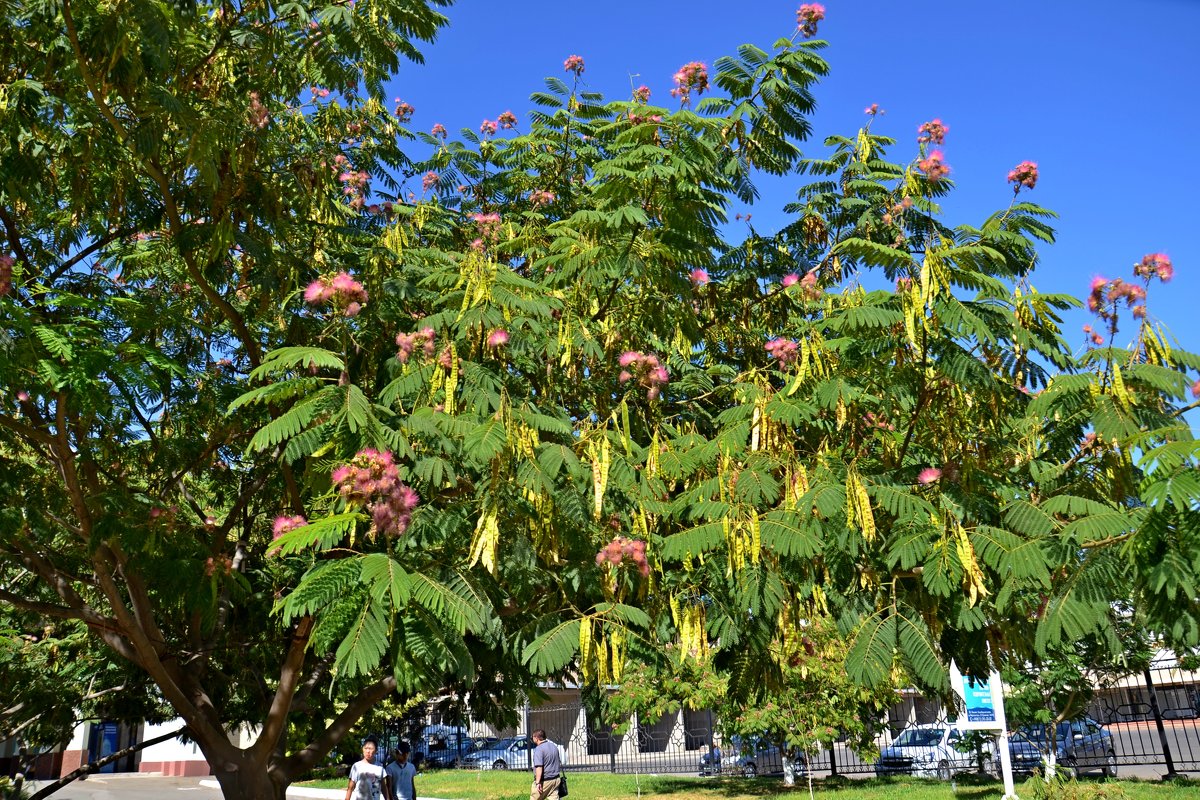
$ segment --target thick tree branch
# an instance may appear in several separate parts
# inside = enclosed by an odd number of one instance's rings
[[[4,590],[0,590],[0,602],[5,602],[18,609],[43,616],[60,619],[83,620],[84,616],[81,610],[65,606],[31,600]]]
[[[286,729],[287,716],[302,675],[304,660],[314,622],[310,615],[301,619],[292,635],[291,643],[280,672],[280,680],[269,710],[261,733],[252,748],[252,754],[256,761],[264,765],[275,747],[278,739]]]
[[[3,224],[8,241],[11,248],[16,255],[18,259],[30,266],[32,265],[20,239],[19,231],[15,222],[8,212],[6,208],[0,205],[0,220]]]
[[[292,779],[310,769],[344,737],[355,723],[373,706],[395,691],[397,685],[394,676],[389,675],[361,691],[318,737],[303,749],[284,761],[281,768],[285,775]]]
[[[53,447],[55,442],[52,436],[44,431],[34,428],[6,415],[0,414],[0,426],[12,431],[33,443],[39,444],[48,447]]]

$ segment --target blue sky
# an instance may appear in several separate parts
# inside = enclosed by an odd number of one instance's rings
[[[876,102],[886,111],[873,128],[899,140],[891,156],[904,161],[914,152],[917,125],[938,116],[950,127],[944,150],[959,189],[945,204],[950,223],[979,223],[1012,196],[1004,178],[1011,167],[1026,158],[1038,162],[1042,177],[1029,199],[1059,212],[1057,245],[1043,249],[1042,265],[1032,280],[1039,289],[1085,295],[1092,276],[1130,277],[1133,263],[1149,252],[1167,252],[1177,268],[1172,283],[1151,287],[1149,315],[1166,323],[1185,348],[1200,351],[1200,245],[1193,234],[1200,205],[1186,187],[1200,176],[1200,153],[1195,134],[1200,114],[1200,0],[1083,1],[871,0],[829,0],[820,28],[832,74],[818,87],[814,139],[804,146],[806,153],[819,153],[826,134],[852,134],[864,123],[863,107]],[[765,48],[794,30],[797,4],[772,0],[655,0],[570,3],[541,0],[460,0],[447,11],[452,23],[426,51],[426,65],[403,67],[392,93],[416,107],[413,127],[426,130],[438,121],[455,131],[510,109],[524,121],[530,92],[541,89],[544,75],[564,76],[561,62],[572,53],[585,57],[585,88],[624,99],[634,84],[648,84],[657,103],[667,104],[672,73],[689,60],[711,62],[747,41]],[[776,229],[801,177],[759,182],[764,194],[751,210],[760,232]],[[1081,347],[1086,312],[1068,319],[1068,340]]]

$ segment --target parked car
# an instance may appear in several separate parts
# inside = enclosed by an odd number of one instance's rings
[[[880,756],[875,765],[876,776],[884,776],[901,774],[950,780],[956,772],[973,770],[977,768],[976,752],[959,750],[965,734],[949,724],[925,724],[906,729],[890,745],[881,749]],[[991,745],[985,745],[985,757],[991,760]]]
[[[460,759],[476,749],[473,738],[468,736],[464,728],[456,726],[440,725],[428,725],[423,728],[420,735],[415,741],[413,751],[413,762],[425,768],[452,767],[457,765]]]
[[[517,736],[499,740],[489,747],[472,751],[461,758],[458,763],[462,768],[479,769],[531,769],[531,753],[534,747],[532,740],[525,736]]]
[[[729,774],[753,777],[762,774],[779,774],[783,772],[783,754],[779,747],[764,736],[746,737],[735,736],[730,739],[727,750],[716,749],[702,755],[699,764],[699,771],[702,776]],[[797,776],[806,775],[807,766],[803,754],[798,754],[796,769]]]
[[[1056,768],[1071,774],[1086,772],[1099,772],[1109,777],[1116,777],[1118,770],[1117,760],[1111,734],[1099,723],[1092,719],[1084,717],[1073,720],[1059,722],[1056,726],[1042,725],[1022,727],[1009,736],[1010,757],[1014,774],[1027,775],[1042,768],[1051,750],[1051,738],[1055,752]]]

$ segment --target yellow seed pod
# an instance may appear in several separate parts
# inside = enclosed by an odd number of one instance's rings
[[[1120,405],[1127,410],[1132,410],[1133,398],[1126,386],[1123,379],[1122,372],[1119,365],[1115,363],[1112,366],[1113,370],[1112,379],[1113,395]]]
[[[811,600],[814,610],[817,614],[824,615],[828,615],[828,609],[827,598],[820,585],[813,585],[811,592]]]
[[[758,564],[761,556],[761,536],[760,521],[756,512],[751,518],[749,522],[750,546],[750,557],[753,564]]]
[[[613,683],[619,683],[622,677],[625,654],[624,649],[624,633],[618,628],[614,628],[611,633],[611,648],[612,668],[611,673]]]
[[[858,502],[856,486],[858,479],[857,472],[851,467],[847,472],[845,487],[845,510],[847,527],[856,527],[858,523]]]
[[[863,482],[859,479],[856,483],[856,490],[859,519],[864,538],[869,543],[874,541],[876,534],[876,525],[869,495]]]
[[[610,660],[608,642],[601,627],[599,635],[594,637],[597,672],[598,681],[602,684],[609,684],[613,682],[610,666]]]
[[[985,597],[989,594],[984,581],[984,575],[978,563],[973,545],[970,541],[966,531],[958,521],[954,520],[952,524],[952,532],[955,542],[956,553],[962,566],[964,587],[968,594],[969,605],[974,606],[981,597]]]
[[[470,566],[482,563],[489,573],[495,575],[497,571],[498,550],[500,535],[498,523],[498,514],[495,506],[490,506],[479,518],[475,531]]]
[[[594,675],[592,660],[593,653],[592,620],[586,617],[580,620],[579,659],[582,677],[585,683]]]

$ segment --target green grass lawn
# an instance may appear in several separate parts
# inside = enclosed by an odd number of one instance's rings
[[[808,794],[808,782],[800,782],[791,789],[783,786],[780,778],[744,779],[740,778],[710,779],[679,777],[618,775],[603,773],[569,773],[571,800],[727,800],[749,800],[782,796],[802,797]],[[814,792],[828,800],[998,800],[1003,793],[999,782],[956,786],[931,780],[896,778],[863,780],[813,781]],[[531,772],[487,772],[443,770],[419,775],[416,782],[419,796],[474,800],[527,800],[529,791]],[[1200,782],[1160,783],[1156,782],[1116,781],[1103,782],[1083,780],[1078,784],[1081,791],[1066,800],[1192,800],[1200,796]],[[345,780],[328,780],[305,785],[344,789]],[[1032,783],[1016,788],[1022,800],[1033,800],[1034,790]]]

